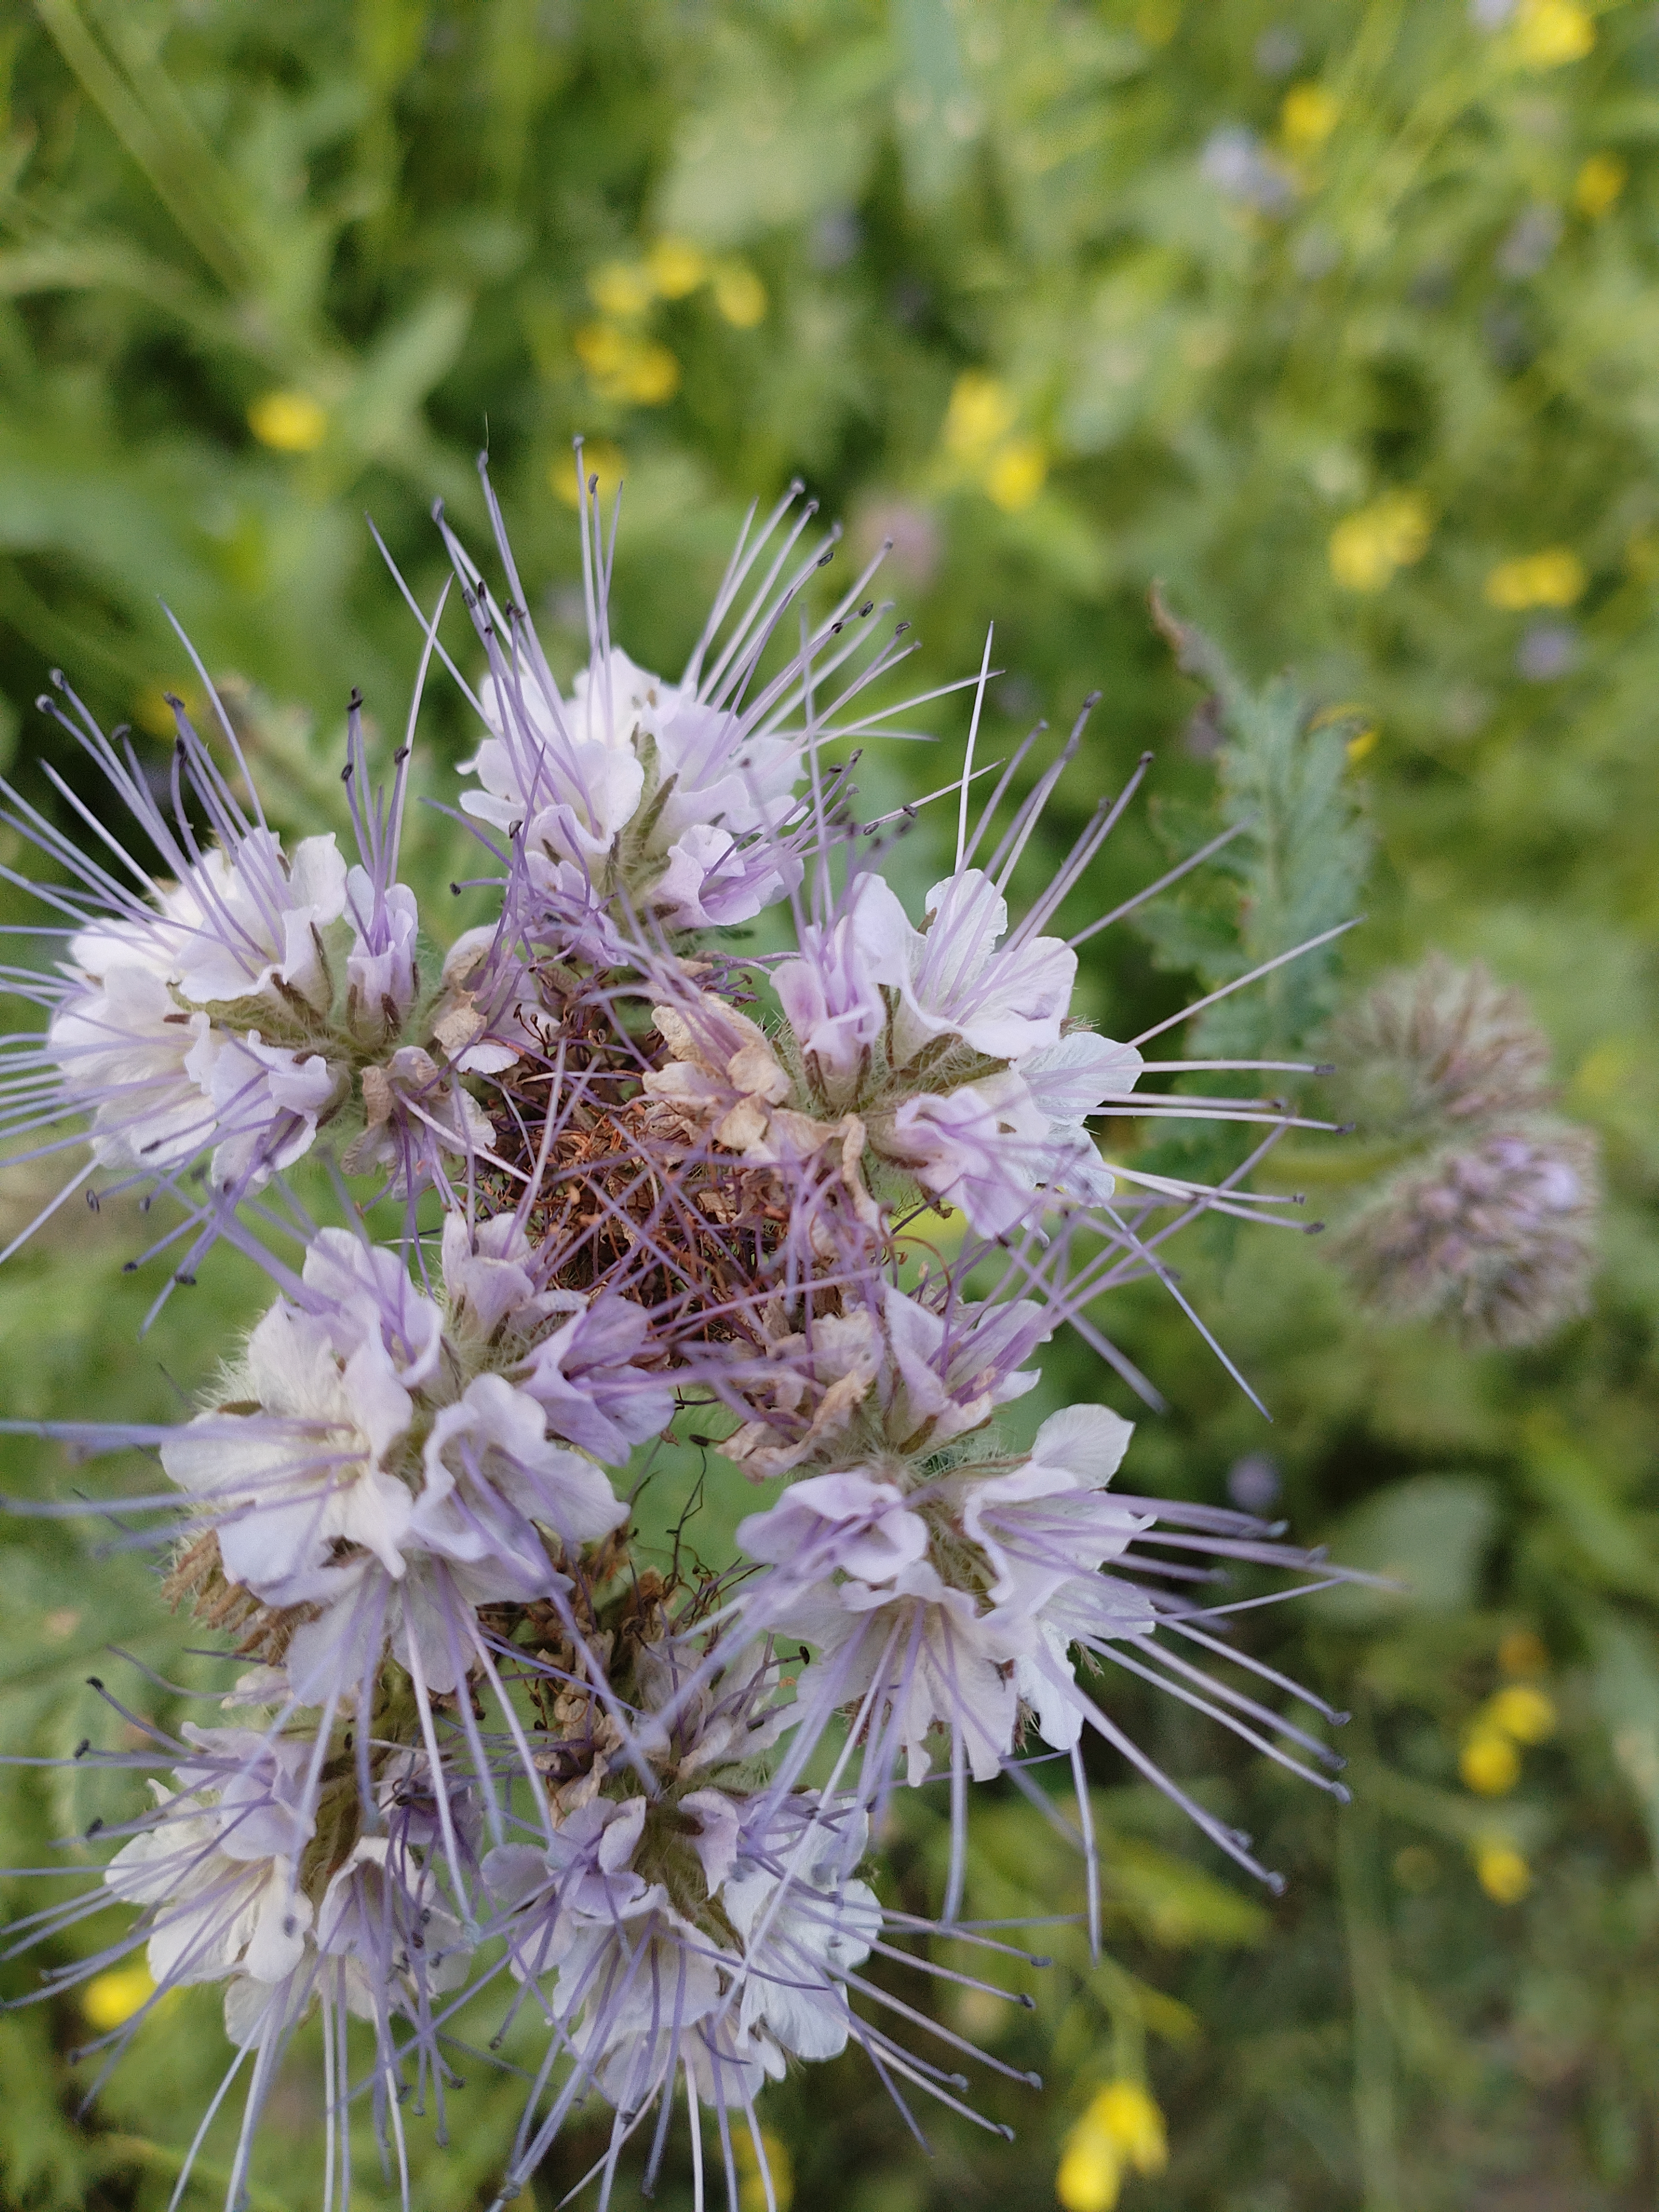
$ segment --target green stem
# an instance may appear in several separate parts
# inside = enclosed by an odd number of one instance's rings
[[[1392,1978],[1388,1936],[1378,1893],[1378,1830],[1372,1795],[1364,1785],[1364,1769],[1372,1765],[1365,1742],[1350,1772],[1356,1769],[1354,1802],[1340,1816],[1337,1867],[1349,1965],[1352,2008],[1352,2106],[1364,2212],[1405,2212],[1401,2185],[1395,2059]]]

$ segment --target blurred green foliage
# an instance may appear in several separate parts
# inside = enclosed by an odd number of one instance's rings
[[[1350,1705],[1354,1804],[1339,1813],[1212,1729],[1122,1692],[1142,1735],[1291,1877],[1279,1900],[1246,1899],[1176,1819],[1102,1763],[1097,1814],[1108,1838],[1108,1961],[1092,1971],[1073,1933],[1030,1984],[1034,2014],[964,1993],[950,2018],[1018,2065],[1049,2075],[1044,2097],[994,2083],[986,2108],[1019,2128],[1008,2148],[947,2124],[927,2162],[852,2060],[771,2094],[799,2209],[1052,2203],[1065,2129],[1107,2078],[1144,2069],[1170,2118],[1163,2175],[1126,2184],[1125,2204],[1194,2212],[1594,2212],[1650,2204],[1659,2185],[1659,1235],[1651,701],[1659,687],[1659,15],[1650,5],[1500,0],[35,0],[0,23],[0,741],[42,794],[30,757],[50,739],[30,703],[54,665],[105,717],[167,731],[161,691],[198,688],[158,597],[216,675],[237,674],[279,813],[307,827],[325,807],[345,697],[361,682],[385,726],[398,722],[419,638],[360,519],[365,507],[429,605],[443,561],[427,511],[439,495],[475,538],[483,524],[473,453],[487,443],[540,621],[575,652],[570,437],[625,473],[617,632],[639,658],[671,665],[693,636],[730,532],[748,501],[799,471],[854,546],[892,538],[888,573],[922,634],[931,678],[975,665],[996,620],[997,748],[1104,686],[1032,883],[1145,744],[1158,747],[1152,810],[1114,841],[1095,886],[1103,912],[1246,807],[1258,825],[1179,903],[1095,940],[1087,1011],[1132,1034],[1231,972],[1346,917],[1342,896],[1368,836],[1368,926],[1342,942],[1346,979],[1443,947],[1524,986],[1557,1042],[1567,1109],[1599,1129],[1611,1208],[1593,1317],[1529,1354],[1474,1356],[1359,1315],[1316,1243],[1263,1233],[1188,1238],[1183,1286],[1272,1409],[1268,1431],[1155,1285],[1112,1310],[1175,1411],[1142,1422],[1129,1463],[1136,1487],[1217,1498],[1247,1456],[1268,1455],[1297,1533],[1401,1577],[1412,1595],[1335,1594],[1257,1617],[1255,1649]],[[160,2208],[223,2058],[208,1996],[149,2024],[84,2122],[68,2056],[87,2024],[71,2002],[0,2016],[0,2193],[9,2208]],[[259,1287],[223,1258],[141,1344],[137,1224],[106,1217],[55,1228],[0,1276],[7,1413],[164,1418],[209,1372]],[[94,1725],[87,1665],[113,1641],[163,1673],[188,1664],[140,1557],[51,1523],[0,1525],[0,1668],[7,1747],[63,1753]],[[975,1832],[971,1911],[1048,1912],[1081,1901],[1074,1856],[1017,1803],[990,1802]],[[456,2104],[452,2149],[419,2153],[416,2200],[435,2212],[487,2203],[516,2086],[483,2067]],[[70,1779],[20,1769],[5,1785],[8,1856],[42,1864],[88,1817]],[[315,2096],[297,2069],[276,2099],[258,2203],[313,2203]],[[1550,1741],[1512,1746],[1520,1780],[1483,1794],[1471,1748],[1504,1682],[1536,1685],[1559,1726]],[[1178,672],[1145,604],[1158,578],[1241,686],[1217,708]],[[894,1882],[917,1904],[937,1890],[938,1823],[925,1803],[903,1808]],[[1302,1044],[1334,1000],[1331,961],[1246,1018]],[[459,755],[468,734],[453,693],[435,689],[422,725],[429,762]],[[918,789],[912,761],[866,760],[862,777],[884,805]],[[12,1486],[67,1489],[56,1454],[17,1450]],[[1065,1354],[1044,1386],[1054,1396],[1098,1390],[1090,1363]],[[579,2136],[538,2187],[550,2206],[583,2171]],[[1313,1188],[1341,1156],[1296,1139],[1294,1171]],[[453,872],[438,821],[419,857],[428,889]],[[21,1225],[40,1194],[12,1179],[5,1219]],[[362,2201],[394,2201],[371,2153]]]

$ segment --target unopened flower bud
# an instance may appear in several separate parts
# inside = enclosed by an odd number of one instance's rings
[[[1550,1103],[1550,1046],[1519,991],[1500,988],[1480,962],[1462,969],[1433,954],[1416,969],[1385,978],[1341,1018],[1333,1035],[1332,1057],[1338,1064],[1335,1100],[1344,1117],[1356,1120],[1367,1134],[1427,1138],[1498,1116],[1534,1112]]]
[[[1596,1142],[1591,1133],[1550,1119],[1538,1117],[1497,1130],[1466,1146],[1444,1147],[1389,1177],[1347,1224],[1335,1248],[1363,1293],[1376,1308],[1401,1318],[1452,1321],[1473,1344],[1517,1346],[1538,1342],[1587,1308],[1599,1203]]]

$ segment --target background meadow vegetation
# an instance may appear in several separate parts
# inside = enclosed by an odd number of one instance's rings
[[[1174,1708],[1127,1707],[1167,1765],[1257,1836],[1285,1894],[1254,1893],[1155,1797],[1103,1758],[1109,1955],[1059,1929],[1030,2014],[966,1995],[951,2020],[1048,2085],[984,2093],[1014,2144],[942,2125],[927,2160],[854,2057],[768,2099],[797,2212],[1042,2208],[1143,2212],[1592,2212],[1651,2205],[1659,2189],[1659,1151],[1654,813],[1659,775],[1659,9],[1637,0],[36,0],[0,23],[0,745],[32,799],[57,740],[32,703],[53,666],[165,758],[167,689],[202,696],[162,600],[231,698],[286,827],[332,823],[348,690],[399,730],[420,642],[362,517],[428,605],[444,568],[429,504],[483,538],[475,454],[486,443],[544,633],[570,665],[580,628],[571,434],[608,484],[625,473],[616,628],[637,659],[671,670],[689,645],[742,511],[799,474],[860,552],[890,537],[890,587],[917,623],[928,679],[972,669],[995,618],[993,749],[1104,692],[1030,882],[1147,746],[1158,760],[1091,889],[1103,912],[1249,803],[1257,821],[1208,888],[1094,940],[1088,1011],[1129,1035],[1245,964],[1363,907],[1366,925],[1251,1015],[1256,1038],[1304,1046],[1369,978],[1438,949],[1523,988],[1553,1040],[1563,1112],[1600,1134],[1607,1198],[1594,1311],[1523,1352],[1369,1316],[1318,1239],[1189,1235],[1182,1285],[1272,1411],[1265,1424],[1160,1291],[1136,1289],[1109,1317],[1173,1409],[1138,1429],[1134,1488],[1277,1501],[1299,1536],[1405,1577],[1409,1596],[1339,1594],[1259,1616],[1254,1648],[1352,1709],[1346,1811]],[[225,2050],[210,1991],[151,2021],[85,2116],[73,2049],[142,1994],[106,1976],[83,1996],[0,2014],[0,2200],[9,2212],[160,2212]],[[5,1415],[171,1417],[263,1297],[222,1255],[140,1340],[156,1280],[121,1272],[143,1224],[76,1206],[0,1272]],[[0,1727],[8,1752],[56,1756],[110,1723],[88,1671],[151,1711],[167,1701],[111,1644],[170,1679],[195,1667],[138,1552],[94,1560],[83,1528],[0,1521]],[[988,1800],[975,1832],[970,1910],[1040,1914],[1081,1902],[1075,1860],[1017,1801]],[[422,2212],[487,2206],[519,2087],[480,2062],[455,2105],[452,2148],[416,2152]],[[8,1860],[42,1865],[91,1817],[72,1773],[22,1767],[0,1785]],[[276,2097],[253,2202],[289,2212],[315,2203],[316,2094],[297,2068]],[[860,779],[877,811],[949,774],[966,717],[942,704],[939,755],[869,754]],[[1152,580],[1237,672],[1228,701],[1181,673],[1147,611]],[[893,1883],[936,1895],[940,1827],[927,1796],[901,1807]],[[1298,1138],[1293,1166],[1322,1211],[1348,1202],[1365,1157]],[[410,866],[436,902],[465,862],[445,817],[423,815]],[[441,683],[421,722],[428,790],[472,734]],[[63,1497],[77,1478],[55,1450],[9,1448],[9,1486]],[[15,1168],[0,1192],[9,1237],[52,1185]],[[1131,1401],[1079,1352],[1051,1387]],[[580,2134],[537,2183],[551,2208],[587,2162]],[[216,2202],[214,2138],[186,2204]],[[927,817],[897,863],[927,882]],[[27,1959],[0,1967],[9,1996],[37,1985]],[[396,2202],[371,2155],[361,2203]]]

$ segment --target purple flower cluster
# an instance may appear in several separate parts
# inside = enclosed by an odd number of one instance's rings
[[[587,485],[583,515],[591,653],[568,688],[554,680],[497,520],[504,599],[450,540],[483,672],[466,690],[482,732],[459,804],[499,868],[499,920],[438,955],[397,865],[414,716],[390,791],[372,789],[355,699],[347,767],[357,857],[323,836],[288,851],[262,817],[228,718],[223,767],[181,708],[168,799],[71,697],[52,709],[106,775],[146,848],[130,855],[62,783],[84,842],[9,793],[4,817],[49,856],[62,952],[52,970],[11,976],[46,1023],[9,1041],[8,1126],[26,1155],[86,1146],[77,1179],[171,1196],[174,1278],[224,1237],[271,1276],[276,1296],[191,1419],[161,1431],[86,1424],[63,1432],[80,1448],[152,1450],[165,1481],[125,1505],[167,1516],[169,1596],[243,1662],[225,1724],[142,1725],[94,1765],[152,1774],[153,1802],[103,1829],[116,1848],[91,1889],[15,1931],[25,1945],[123,1900],[137,1916],[119,1944],[52,1978],[60,1989],[143,1945],[157,1988],[220,1984],[246,2111],[229,2193],[239,2199],[258,2115],[298,2023],[321,2011],[332,2204],[349,2195],[349,2102],[365,2089],[400,2160],[410,2090],[442,2112],[460,2008],[495,2001],[530,2087],[500,2195],[521,2189],[578,2106],[611,2109],[601,2203],[635,2135],[654,2174],[683,2097],[700,2205],[710,2162],[738,2203],[737,2130],[764,2162],[755,2100],[787,2067],[861,2046],[886,2087],[966,2110],[957,2072],[918,2056],[878,1968],[921,1924],[885,1904],[873,1838],[895,1788],[947,1778],[953,1844],[941,1921],[960,1938],[970,1788],[1003,1775],[1046,1804],[1032,1760],[1068,1762],[1086,1842],[1091,1736],[1171,1794],[1226,1853],[1260,1874],[1249,1845],[1164,1775],[1113,1715],[1113,1671],[1152,1682],[1326,1788],[1337,1759],[1269,1702],[1294,1689],[1244,1653],[1207,1593],[1228,1561],[1325,1576],[1249,1515],[1117,1492],[1130,1424],[1097,1403],[1053,1412],[1021,1449],[998,1426],[1056,1330],[1073,1328],[1139,1382],[1089,1314],[1112,1287],[1150,1274],[1179,1298],[1161,1247],[1203,1211],[1293,1220],[1243,1178],[1293,1118],[1278,1103],[1140,1091],[1149,1064],[1073,1014],[1078,941],[1057,932],[1134,786],[1102,806],[1034,908],[1011,921],[1011,879],[1083,732],[1032,781],[1020,747],[969,823],[983,669],[961,780],[955,863],[912,919],[854,810],[847,745],[890,732],[925,698],[872,708],[870,690],[909,649],[862,575],[815,615],[806,591],[834,549],[794,496],[743,537],[684,675],[652,676],[610,641],[607,544]],[[631,1528],[634,1483],[663,1441],[701,1443],[756,1499],[721,1572],[649,1561]],[[1269,1124],[1245,1167],[1213,1190],[1109,1164],[1091,1124],[1187,1113]],[[739,957],[726,933],[769,909],[792,925],[787,952]],[[372,1242],[365,1210],[387,1194],[404,1201],[402,1237]],[[313,1218],[331,1187],[347,1225]]]

